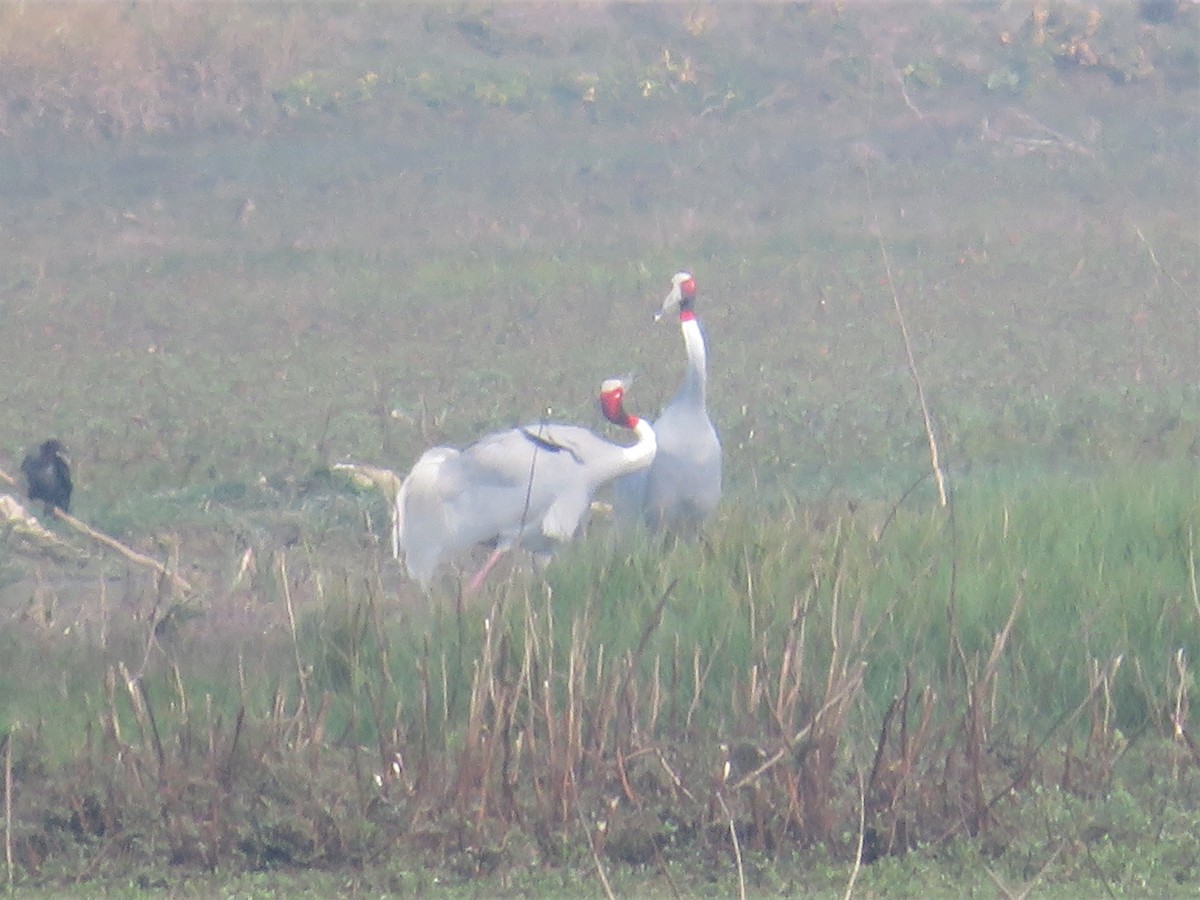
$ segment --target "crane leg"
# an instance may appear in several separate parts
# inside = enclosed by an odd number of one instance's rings
[[[472,594],[478,590],[487,576],[507,550],[509,548],[503,547],[497,547],[490,555],[488,559],[476,574],[472,577],[465,590],[465,594]]]

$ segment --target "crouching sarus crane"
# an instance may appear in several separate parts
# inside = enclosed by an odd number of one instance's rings
[[[467,593],[476,590],[505,552],[521,546],[543,563],[558,547],[574,538],[583,525],[597,489],[616,478],[646,468],[656,454],[656,435],[648,422],[626,413],[623,404],[625,385],[612,378],[601,385],[600,403],[607,420],[633,431],[638,441],[627,448],[607,440],[582,427],[564,424],[534,424],[492,434],[461,450],[437,446],[425,452],[417,461],[397,492],[395,516],[398,545],[409,575],[427,589],[440,563],[478,544],[494,544],[495,549],[467,586]]]
[[[614,508],[619,522],[626,525],[641,520],[652,530],[691,528],[709,519],[716,510],[721,495],[722,447],[706,408],[706,349],[704,337],[695,314],[696,282],[690,273],[680,272],[673,276],[670,290],[655,318],[659,320],[677,310],[687,356],[687,364],[683,382],[675,396],[653,423],[659,449],[650,467],[621,479],[614,488]]]

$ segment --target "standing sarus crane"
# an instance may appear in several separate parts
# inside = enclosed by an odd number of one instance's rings
[[[671,289],[655,318],[659,320],[677,310],[687,356],[687,365],[683,382],[675,396],[653,423],[659,449],[651,466],[616,482],[614,493],[614,508],[619,522],[626,525],[641,520],[653,531],[691,529],[707,520],[714,514],[721,495],[722,447],[706,408],[706,345],[694,308],[697,288],[694,277],[685,271],[673,275]]]
[[[616,478],[643,469],[652,463],[656,452],[656,435],[648,422],[624,411],[624,382],[611,378],[601,385],[600,404],[606,419],[634,432],[638,441],[627,447],[613,443],[580,426],[548,423],[529,425],[489,435],[462,450],[439,446],[426,451],[414,465],[397,492],[395,512],[396,533],[409,575],[427,589],[440,563],[479,544],[494,544],[494,551],[466,587],[468,593],[476,591],[504,553],[518,546],[530,551],[539,562],[545,562],[559,546],[574,538],[584,523],[597,489]]]

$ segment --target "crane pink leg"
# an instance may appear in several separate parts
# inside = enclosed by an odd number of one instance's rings
[[[476,574],[472,577],[465,590],[465,594],[472,594],[479,589],[489,573],[504,554],[507,548],[497,547],[490,555],[488,559]]]

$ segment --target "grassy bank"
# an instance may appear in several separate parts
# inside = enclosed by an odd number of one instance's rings
[[[400,874],[384,857],[423,861],[440,878],[510,891],[565,867],[599,888],[600,870],[620,882],[641,866],[661,889],[728,891],[740,874],[757,892],[802,876],[833,891],[854,865],[861,835],[866,862],[916,852],[913,862],[866,868],[860,886],[870,892],[915,864],[925,879],[987,866],[1003,878],[1104,886],[1172,890],[1197,874],[1181,843],[1195,824],[1196,748],[1191,735],[1193,649],[1200,644],[1200,604],[1195,579],[1200,485],[1192,468],[1151,467],[1085,479],[1049,477],[1014,487],[964,483],[950,511],[831,505],[751,520],[731,509],[706,540],[656,551],[595,536],[556,562],[547,585],[519,572],[464,606],[443,593],[425,608],[386,598],[363,572],[301,586],[279,558],[280,594],[257,598],[276,621],[271,638],[203,636],[178,624],[160,604],[138,625],[112,619],[103,648],[83,637],[48,650],[73,656],[66,682],[36,666],[8,689],[6,726],[16,782],[13,845],[20,883],[102,876],[153,881],[175,867],[226,870],[350,867],[366,890],[388,883],[432,888],[431,875]],[[1056,821],[1051,838],[1031,847],[1028,821]],[[833,868],[795,869],[818,846]],[[1105,847],[1119,836],[1142,849],[1113,858]],[[47,647],[9,647],[12,659]]]

